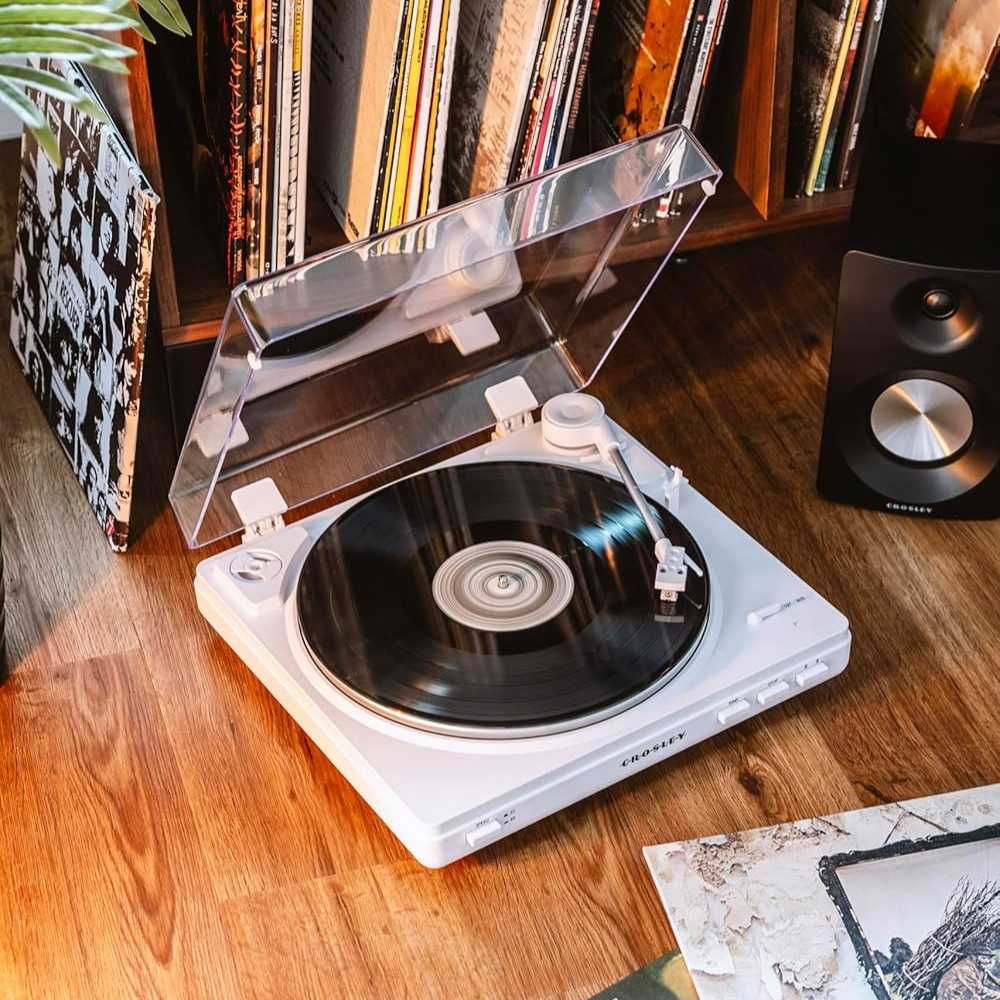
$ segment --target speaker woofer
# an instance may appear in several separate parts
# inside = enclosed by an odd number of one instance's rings
[[[921,378],[897,382],[882,391],[876,399],[870,415],[872,433],[883,448],[897,458],[921,464],[944,461],[959,452],[971,437],[974,423],[972,410],[962,393],[941,381]]]

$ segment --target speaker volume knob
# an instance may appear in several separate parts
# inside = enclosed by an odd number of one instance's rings
[[[947,459],[962,449],[971,436],[974,422],[972,410],[964,396],[949,385],[933,379],[916,378],[897,382],[883,391],[873,405],[870,417],[871,429],[878,443],[895,457],[918,463],[929,463]]]

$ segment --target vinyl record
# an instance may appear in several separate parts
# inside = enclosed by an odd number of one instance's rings
[[[525,735],[568,728],[618,712],[657,689],[683,666],[702,634],[708,612],[709,580],[689,572],[688,590],[668,612],[652,588],[655,566],[650,537],[624,486],[600,474],[542,463],[499,462],[450,466],[396,482],[351,507],[317,540],[303,564],[297,591],[298,618],[305,644],[328,677],[356,700],[378,712],[422,728],[481,736]],[[667,535],[703,568],[706,563],[695,541],[665,508],[650,502]]]

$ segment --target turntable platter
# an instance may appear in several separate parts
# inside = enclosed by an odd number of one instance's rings
[[[708,613],[709,579],[692,576],[675,609],[664,612],[652,587],[656,566],[642,518],[620,482],[595,473],[543,463],[498,462],[458,465],[422,473],[379,490],[346,511],[314,544],[303,565],[297,588],[298,621],[305,644],[325,675],[352,698],[377,712],[419,728],[482,737],[522,736],[573,728],[621,711],[659,689],[686,663],[703,633]],[[653,504],[666,534],[704,567],[706,562],[693,538],[663,506]]]

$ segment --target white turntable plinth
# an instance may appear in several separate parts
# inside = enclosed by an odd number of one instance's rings
[[[617,714],[574,729],[535,736],[483,739],[425,731],[373,712],[337,688],[314,662],[300,635],[295,600],[299,571],[312,543],[339,516],[363,498],[333,508],[202,562],[197,569],[196,594],[204,615],[421,863],[433,867],[445,865],[829,678],[846,667],[851,639],[846,618],[689,486],[680,485],[678,517],[702,549],[713,584],[707,626],[691,659],[666,685]],[[546,442],[539,424],[532,424],[439,466],[496,461],[544,462],[589,469],[614,478],[615,472],[596,451],[561,451]],[[666,492],[678,490],[678,475],[618,427],[614,427],[643,493],[661,503]]]

